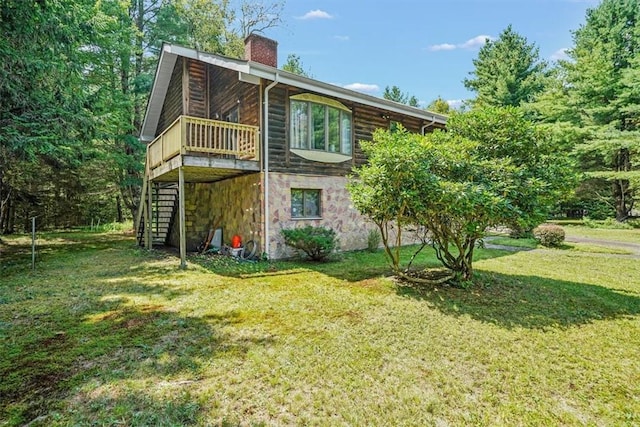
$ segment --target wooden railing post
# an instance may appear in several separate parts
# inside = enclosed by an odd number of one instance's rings
[[[178,155],[183,155],[188,152],[227,155],[232,155],[238,158],[259,160],[260,152],[260,140],[259,129],[254,126],[186,116],[180,116],[148,145],[147,158],[152,158],[151,170]]]
[[[187,143],[187,117],[181,115],[180,120],[181,147],[180,153],[184,154],[186,153]]]

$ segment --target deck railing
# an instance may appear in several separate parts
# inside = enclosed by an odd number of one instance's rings
[[[161,134],[148,145],[148,153],[149,167],[152,169],[180,154],[197,153],[217,154],[223,156],[230,156],[238,159],[257,160],[259,151],[259,136],[258,127],[254,126],[186,116],[180,116]]]

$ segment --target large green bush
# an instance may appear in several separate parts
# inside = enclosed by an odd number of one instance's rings
[[[282,229],[281,232],[284,238],[286,245],[294,248],[306,254],[311,259],[317,261],[325,260],[337,247],[338,243],[335,231],[331,228],[306,226],[300,228]]]
[[[379,228],[384,249],[394,272],[404,274],[415,256],[404,266],[400,250],[405,229],[425,230],[427,238],[417,247],[416,254],[429,243],[433,246],[438,260],[447,268],[458,274],[466,281],[472,278],[474,249],[477,241],[483,238],[488,227],[503,225],[527,231],[546,219],[551,209],[570,187],[572,173],[565,159],[551,143],[551,137],[546,130],[527,120],[523,112],[514,108],[493,108],[485,107],[449,116],[446,132],[436,131],[424,136],[410,133],[400,127],[395,133],[378,129],[373,136],[373,141],[361,141],[361,147],[367,158],[367,163],[355,169],[348,186],[354,206]]]

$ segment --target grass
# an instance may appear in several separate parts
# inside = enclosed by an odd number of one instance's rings
[[[497,237],[492,237],[485,242],[495,245],[507,246],[519,248],[525,248],[534,249],[538,247],[538,243],[536,239],[532,238],[513,238],[501,236],[495,236]]]
[[[40,236],[37,270],[29,270],[28,237],[3,237],[0,293],[0,425],[99,425],[526,425],[636,425],[640,423],[640,272],[637,259],[596,253],[559,250],[510,252],[486,249],[478,251],[475,285],[467,290],[446,287],[424,288],[401,285],[389,277],[382,253],[352,252],[322,264],[295,262],[237,263],[225,258],[190,257],[188,269],[180,270],[175,256],[136,249],[131,236],[120,234],[63,233]],[[436,265],[432,252],[420,261],[425,266]]]
[[[578,243],[573,242],[569,243],[564,243],[559,248],[569,250],[580,252],[604,254],[628,255],[632,255],[635,253],[633,251],[621,248],[615,247],[592,244]]]
[[[614,229],[590,228],[579,226],[563,226],[568,237],[571,236],[595,239],[613,240],[619,242],[640,243],[640,229],[628,229],[630,230]]]

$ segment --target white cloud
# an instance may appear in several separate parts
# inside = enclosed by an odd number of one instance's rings
[[[567,60],[570,58],[567,54],[567,48],[561,48],[553,53],[550,57],[550,59],[554,61],[563,60]]]
[[[297,18],[300,19],[305,20],[314,19],[331,19],[334,17],[325,11],[318,9],[314,10],[311,10],[304,15]]]
[[[428,49],[432,51],[445,51],[459,49],[476,49],[481,47],[485,44],[487,40],[495,40],[495,38],[491,36],[487,35],[479,35],[462,43],[456,44],[446,43],[431,45]]]
[[[494,40],[494,38],[490,36],[486,35],[480,35],[468,40],[464,43],[458,46],[465,49],[473,49],[482,47],[486,42],[488,40]]]
[[[452,44],[447,43],[443,43],[443,44],[434,45],[430,46],[430,48],[429,49],[433,51],[452,50],[456,49],[457,46]]]
[[[346,35],[336,35],[335,34],[334,39],[341,41],[349,41],[350,39],[350,37]]]
[[[369,93],[376,92],[380,90],[379,86],[375,84],[357,83],[352,83],[343,86],[344,88],[356,91]]]
[[[451,100],[446,100],[446,101],[452,109],[457,109],[461,108],[464,104],[464,100],[460,99],[453,99]]]

